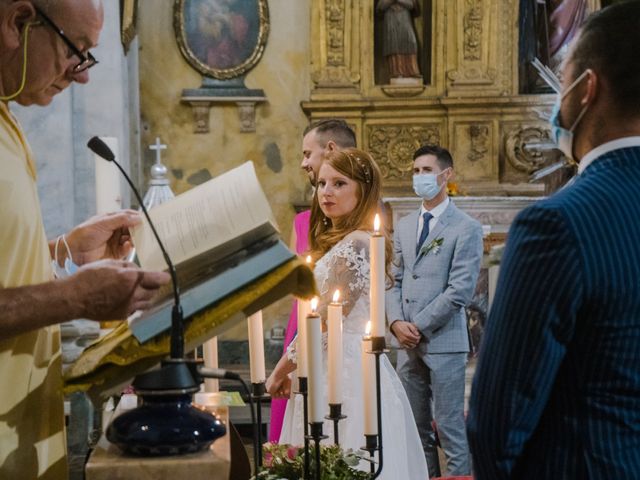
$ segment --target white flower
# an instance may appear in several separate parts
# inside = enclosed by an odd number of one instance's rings
[[[429,244],[422,247],[420,251],[420,255],[428,255],[432,250],[434,255],[438,254],[442,245],[444,241],[444,240],[445,239],[442,237],[435,239],[429,243]]]

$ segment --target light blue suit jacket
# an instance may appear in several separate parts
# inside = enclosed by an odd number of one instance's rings
[[[479,223],[457,208],[451,201],[429,234],[420,253],[416,255],[417,230],[419,209],[399,220],[394,230],[394,262],[392,269],[395,285],[386,294],[386,309],[389,322],[403,320],[415,323],[425,338],[419,348],[426,348],[427,353],[452,353],[469,351],[469,344],[464,307],[470,302],[474,292],[480,268],[483,251],[482,228]],[[441,245],[425,252],[425,248],[442,238]]]

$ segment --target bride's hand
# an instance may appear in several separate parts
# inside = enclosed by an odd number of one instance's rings
[[[291,379],[288,375],[282,383],[281,390],[283,396],[285,397],[289,397],[291,392],[291,386],[292,384]]]
[[[266,381],[265,384],[266,391],[273,397],[277,396],[276,394],[282,386],[283,380],[281,379],[276,379],[273,371],[272,373]]]
[[[291,379],[287,376],[280,380],[276,380],[272,374],[266,382],[265,386],[267,391],[271,396],[273,398],[281,398],[290,396],[291,386]]]

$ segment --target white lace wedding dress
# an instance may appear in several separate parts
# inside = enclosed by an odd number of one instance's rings
[[[359,450],[365,443],[364,430],[361,355],[361,343],[369,317],[369,233],[356,230],[348,235],[321,258],[316,265],[314,275],[321,294],[319,312],[326,320],[326,309],[335,289],[340,289],[344,300],[343,309],[343,372],[342,376],[343,398],[342,413],[348,417],[339,423],[339,440],[343,449]],[[428,476],[427,464],[409,402],[401,382],[386,355],[381,355],[381,377],[383,448],[383,470],[380,479],[426,480]],[[303,419],[302,396],[293,394],[286,407],[280,443],[298,445],[303,445]],[[324,404],[328,415],[326,396],[327,349],[326,333],[323,348],[323,365],[325,392]],[[330,437],[322,443],[333,443],[333,423],[326,420],[322,432]],[[295,362],[295,348],[296,342],[292,342],[288,355]],[[360,467],[364,470],[369,470],[368,462],[361,462]],[[292,386],[298,386],[295,377]]]

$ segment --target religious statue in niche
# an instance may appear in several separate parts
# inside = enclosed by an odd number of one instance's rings
[[[519,44],[520,56],[520,93],[549,93],[548,87],[538,76],[535,70],[531,67],[530,62],[536,57],[543,63],[557,73],[562,62],[567,52],[568,46],[589,13],[599,9],[601,5],[601,0],[520,0],[520,16],[519,20],[520,34]]]
[[[382,56],[385,60],[390,84],[401,84],[414,85],[422,83],[422,77],[418,64],[418,39],[414,23],[414,17],[420,16],[420,10],[418,0],[378,0],[375,7],[376,15],[381,21],[381,28],[377,28],[378,34],[376,40],[376,44],[380,43]],[[380,51],[380,47],[375,50]]]

